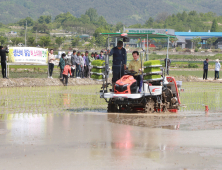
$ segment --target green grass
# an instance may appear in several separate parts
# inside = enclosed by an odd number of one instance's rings
[[[35,87],[24,87],[4,88],[0,88],[0,114],[2,114],[1,119],[3,115],[7,116],[8,113],[26,113],[30,114],[35,113],[42,114],[46,113],[59,114],[63,114],[70,110],[73,113],[85,110],[106,110],[107,104],[104,99],[100,99],[99,94],[98,94],[102,85],[88,85],[86,86],[71,86],[65,87],[61,86]],[[222,103],[222,89],[221,84],[217,83],[201,82],[183,82],[182,88],[186,90],[180,93],[181,104],[188,106],[185,108],[180,108],[180,110],[185,111],[197,111],[204,114],[204,106],[208,104],[210,111],[221,111]],[[188,112],[188,114],[192,114],[195,112]]]
[[[37,87],[24,87],[4,88],[0,88],[0,114],[9,113],[37,113],[41,114],[45,113],[64,114],[69,109],[72,113],[77,112],[83,110],[87,110],[106,109],[107,107],[105,100],[101,99],[98,93],[100,91],[101,85],[89,85],[85,86],[70,86],[66,87],[62,86],[58,87],[59,86]]]
[[[188,77],[189,76],[193,76],[201,78],[203,77],[203,72],[202,70],[192,71],[194,70],[190,71],[186,71],[184,70],[178,71],[170,70],[170,72],[169,72],[171,76],[180,76],[180,75]],[[208,71],[208,78],[214,78],[214,71]]]
[[[222,104],[222,100],[220,100],[222,97],[222,91],[221,84],[216,83],[212,83],[206,82],[208,83],[198,82],[185,82],[187,83],[183,83],[182,88],[186,89],[185,90],[185,91],[180,93],[180,95],[181,103],[187,106],[186,108],[181,108],[182,111],[202,111],[202,113],[204,113],[205,107],[205,105],[208,105],[210,110],[210,112],[217,111],[221,111]]]

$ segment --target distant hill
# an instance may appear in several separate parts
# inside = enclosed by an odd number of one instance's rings
[[[21,19],[29,16],[35,19],[42,15],[50,15],[54,18],[57,14],[69,12],[78,18],[81,14],[85,14],[85,11],[91,7],[97,9],[98,14],[104,16],[108,23],[114,24],[120,21],[127,25],[131,25],[137,23],[142,23],[146,21],[149,17],[157,17],[159,13],[167,13],[169,14],[186,11],[190,11],[194,10],[198,12],[207,12],[212,11],[218,15],[222,15],[222,5],[221,0],[9,0],[5,1],[1,0],[0,3],[0,22],[5,23],[3,24],[16,22]]]

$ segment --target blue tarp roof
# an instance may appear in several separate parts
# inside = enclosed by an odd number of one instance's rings
[[[218,37],[222,37],[222,32],[175,32],[175,35],[182,36],[193,36],[191,37],[200,36],[208,36],[213,37],[214,36]]]

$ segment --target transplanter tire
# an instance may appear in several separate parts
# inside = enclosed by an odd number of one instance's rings
[[[113,113],[118,112],[118,110],[117,105],[113,104],[108,104],[107,111],[109,113]]]
[[[145,113],[150,114],[154,112],[154,109],[155,103],[153,99],[148,99],[148,100],[145,106]]]

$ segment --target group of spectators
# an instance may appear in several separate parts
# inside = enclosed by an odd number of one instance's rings
[[[66,86],[68,82],[68,78],[70,75],[70,78],[89,78],[90,76],[90,70],[92,69],[91,62],[94,60],[101,59],[99,60],[104,60],[103,50],[102,52],[101,50],[99,55],[97,52],[90,53],[92,54],[89,57],[89,53],[88,51],[82,52],[74,50],[71,54],[71,52],[68,52],[67,56],[65,53],[62,54],[59,62],[60,71],[60,78],[64,83],[64,78],[65,80],[65,84]],[[53,71],[55,58],[53,54],[53,49],[51,49],[49,55],[49,77],[47,78],[52,78]]]

